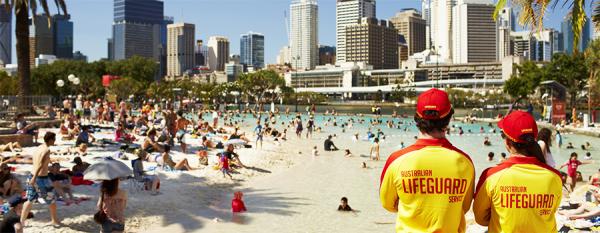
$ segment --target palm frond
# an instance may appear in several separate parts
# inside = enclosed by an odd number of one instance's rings
[[[67,10],[67,6],[65,0],[55,0],[55,4],[57,4],[57,8],[58,6],[61,10],[62,9],[64,15],[67,15],[68,14]]]
[[[500,11],[504,8],[507,2],[507,0],[498,0],[498,1],[495,8],[493,15],[494,20],[497,20],[498,15]]]
[[[600,31],[600,0],[596,0],[594,3],[594,5],[595,5],[592,13],[592,17],[591,17],[597,31]]]
[[[42,5],[43,10],[45,14],[50,15],[50,12],[48,7],[47,0],[39,0],[41,5]]]
[[[573,44],[574,51],[577,53],[578,49],[583,28],[587,19],[586,14],[584,9],[585,5],[585,0],[573,0],[573,5],[571,11],[571,20],[572,24],[573,38],[574,39]]]

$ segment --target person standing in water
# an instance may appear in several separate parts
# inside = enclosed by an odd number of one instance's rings
[[[370,159],[379,161],[378,160],[380,159],[380,153],[379,138],[375,138],[372,145],[371,144],[370,151]]]
[[[561,174],[553,168],[547,165],[542,151],[537,142],[538,132],[535,120],[531,114],[521,111],[513,111],[497,124],[502,130],[505,146],[510,155],[507,160],[494,167],[489,168],[483,171],[478,182],[473,207],[476,222],[481,225],[487,226],[490,233],[501,232],[557,232],[557,226],[555,218],[555,214],[561,202],[562,188]]]
[[[419,135],[416,143],[404,149],[395,152],[390,155],[383,169],[380,180],[380,197],[381,205],[388,211],[397,213],[396,232],[466,232],[466,226],[465,213],[469,211],[473,195],[474,185],[474,166],[469,156],[452,145],[446,138],[446,132],[454,112],[446,92],[436,89],[431,89],[418,96],[416,113],[414,119],[419,130]]]

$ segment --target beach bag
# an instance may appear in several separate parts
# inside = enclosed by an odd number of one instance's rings
[[[95,213],[93,217],[94,221],[98,224],[102,224],[106,222],[108,219],[107,215],[106,214],[102,208],[103,204],[103,199],[104,194],[101,194],[100,207],[100,209]]]

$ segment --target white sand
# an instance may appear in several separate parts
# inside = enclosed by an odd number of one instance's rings
[[[414,133],[392,137],[381,143],[381,161],[368,161],[370,143],[364,141],[354,142],[350,139],[355,130],[344,133],[336,132],[339,136],[333,140],[340,149],[349,148],[355,156],[348,158],[343,157],[343,151],[333,152],[322,151],[322,141],[329,133],[316,133],[311,140],[298,140],[289,129],[289,141],[277,146],[267,138],[262,149],[237,149],[243,163],[256,169],[240,169],[238,174],[233,174],[235,181],[224,178],[220,172],[209,168],[187,172],[157,172],[161,179],[161,196],[152,196],[147,192],[129,193],[126,226],[128,232],[337,232],[393,232],[396,214],[386,212],[380,205],[378,193],[380,173],[388,154],[398,149],[400,139],[408,146],[413,142]],[[37,203],[34,207],[36,218],[28,223],[27,232],[84,232],[99,231],[99,226],[93,222],[92,217],[96,210],[98,187],[74,187],[76,195],[94,197],[93,201],[86,201],[79,205],[59,206],[59,216],[65,226],[57,228],[48,225],[49,217],[44,206]],[[230,203],[234,191],[242,191],[248,212],[235,215],[231,214]],[[346,196],[355,213],[341,213],[336,210],[342,196]],[[483,232],[484,228],[474,223],[472,213],[467,213],[468,232]],[[183,155],[178,152],[172,152],[175,162],[186,156],[193,167],[199,163],[194,155]],[[92,147],[92,155],[115,153]],[[313,157],[310,152],[316,144],[321,156]],[[363,161],[367,162],[368,169],[360,168]],[[22,166],[18,171],[29,170],[26,166]],[[69,167],[73,165],[65,161],[64,165]],[[213,161],[215,151],[209,155]],[[470,140],[482,140],[473,136]],[[127,189],[126,183],[121,186]]]

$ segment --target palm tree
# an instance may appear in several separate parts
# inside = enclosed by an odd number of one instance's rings
[[[584,55],[585,55],[586,64],[588,67],[590,75],[588,82],[588,113],[591,117],[591,109],[593,105],[592,100],[594,95],[593,91],[596,83],[600,77],[600,39],[595,39],[597,40],[592,41],[589,45],[585,51]]]
[[[30,95],[30,56],[29,52],[30,48],[29,43],[29,11],[34,16],[37,12],[38,4],[40,4],[48,19],[49,26],[51,21],[50,11],[48,5],[47,0],[4,0],[5,10],[10,11],[14,10],[15,16],[15,21],[16,47],[18,67],[19,85],[18,97],[19,112],[25,112],[29,104],[26,97]],[[67,10],[65,0],[54,0],[60,14],[60,8],[66,16]]]
[[[496,9],[494,13],[494,18],[496,18],[501,9],[506,5],[507,1],[511,1],[516,7],[520,9],[519,24],[524,25],[529,25],[533,28],[542,29],[544,16],[549,6],[554,9],[559,3],[563,6],[570,6],[571,8],[568,17],[571,17],[572,29],[574,33],[574,39],[573,43],[574,51],[577,52],[579,43],[580,43],[581,33],[586,21],[586,15],[585,11],[586,5],[586,0],[499,0],[496,5]],[[593,3],[589,5],[594,7],[592,17],[592,21],[595,22],[597,29],[600,29],[600,0],[589,0]]]

